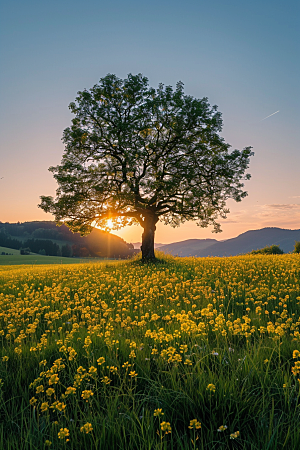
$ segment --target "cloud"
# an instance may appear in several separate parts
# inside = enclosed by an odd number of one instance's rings
[[[228,219],[221,219],[223,224],[227,223],[225,224],[234,223],[239,223],[239,222],[238,220],[234,220],[230,219],[226,218]]]
[[[290,228],[294,225],[300,227],[300,204],[290,203],[283,203],[281,204],[272,204],[256,205],[248,210],[244,210],[242,214],[238,216],[234,213],[230,218],[232,224],[237,223],[249,228],[254,226],[258,228],[261,228],[265,226],[276,226],[284,228]],[[224,221],[222,225],[227,223],[231,222]]]
[[[273,204],[257,205],[256,211],[252,211],[249,219],[249,223],[256,223],[258,228],[269,227],[276,227],[292,229],[293,228],[300,228],[300,204],[290,203],[284,203],[280,204]]]
[[[300,209],[300,204],[271,204],[267,205],[265,205],[263,206],[271,209],[274,210],[287,210],[296,209]]]
[[[292,203],[290,204],[273,204],[257,205],[256,211],[252,211],[251,215],[251,219],[266,220],[264,219],[273,220],[275,224],[276,222],[284,220],[300,219],[300,204],[296,204]]]

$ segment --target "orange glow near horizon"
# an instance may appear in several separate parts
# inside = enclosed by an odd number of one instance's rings
[[[249,197],[238,204],[232,201],[228,203],[231,211],[228,215],[228,218],[220,221],[223,232],[218,234],[212,233],[212,227],[204,228],[199,227],[193,222],[187,222],[176,229],[158,222],[155,237],[155,243],[166,244],[191,239],[204,239],[211,238],[219,240],[223,240],[233,238],[246,231],[258,229],[266,227],[276,227],[290,229],[300,229],[300,205],[292,198],[293,203],[263,204],[258,203],[254,204]],[[51,214],[47,214],[35,206],[38,202],[38,198],[27,204],[20,194],[13,203],[7,196],[0,199],[0,221],[13,223],[17,222],[34,221],[50,221],[55,219]],[[126,226],[118,230],[108,229],[111,233],[120,237],[129,243],[141,242],[143,230],[141,226],[137,225]],[[108,227],[112,226],[112,220],[109,218]]]

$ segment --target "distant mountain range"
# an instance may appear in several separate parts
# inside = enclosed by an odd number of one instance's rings
[[[140,250],[142,243],[140,242],[137,242],[130,244],[133,245],[134,249],[139,250]],[[155,243],[154,245],[155,249],[159,249],[158,248],[163,246],[164,245],[166,244],[159,243]]]
[[[265,228],[257,230],[251,230],[241,234],[235,238],[222,241],[218,241],[214,239],[190,239],[170,244],[160,246],[159,249],[166,253],[181,257],[194,256],[198,257],[217,256],[233,256],[250,252],[254,250],[260,249],[266,246],[277,245],[286,253],[292,252],[296,241],[300,241],[300,229],[296,230],[283,229],[282,228]]]

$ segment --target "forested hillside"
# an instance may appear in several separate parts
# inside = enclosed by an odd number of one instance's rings
[[[94,228],[92,232],[87,236],[82,237],[79,233],[73,233],[64,225],[59,227],[52,221],[33,221],[35,222],[11,223],[4,223],[0,222],[0,246],[19,250],[23,250],[52,256],[79,257],[105,257],[126,258],[132,255],[134,251],[132,244],[128,244],[122,239],[110,233]]]

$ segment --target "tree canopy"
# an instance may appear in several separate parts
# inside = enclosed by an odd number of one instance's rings
[[[230,147],[220,135],[222,128],[222,117],[216,106],[210,106],[207,98],[197,99],[184,94],[183,83],[178,82],[175,89],[160,84],[157,89],[149,87],[148,79],[140,74],[136,75],[129,74],[125,80],[109,73],[89,90],[82,90],[69,106],[74,116],[71,126],[64,130],[63,137],[65,148],[61,164],[50,168],[58,184],[56,198],[42,195],[40,207],[47,212],[53,213],[57,222],[63,222],[72,230],[87,234],[93,225],[105,228],[109,219],[115,228],[138,223],[143,227],[142,246],[143,259],[154,259],[154,233],[159,220],[174,227],[184,222],[192,220],[202,227],[213,225],[215,232],[220,231],[220,225],[217,221],[218,217],[225,218],[228,211],[226,201],[230,198],[239,201],[248,194],[243,189],[243,180],[251,178],[246,172],[251,154],[251,147],[229,152]]]

